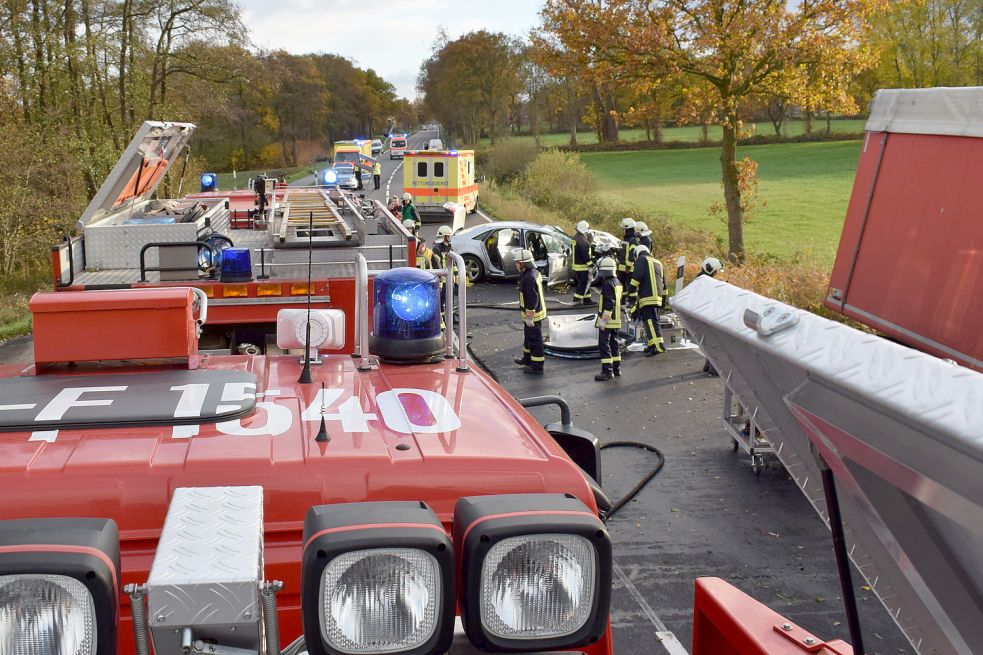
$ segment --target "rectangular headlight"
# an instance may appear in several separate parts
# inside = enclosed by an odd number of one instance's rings
[[[307,646],[311,655],[367,655],[393,653],[404,655],[432,655],[446,652],[453,637],[454,615],[454,561],[449,539],[438,519],[425,504],[414,502],[370,502],[317,506],[310,509],[305,521],[302,569],[302,608]]]
[[[611,579],[611,543],[606,529],[597,517],[579,500],[565,495],[543,494],[520,494],[461,498],[455,509],[454,541],[457,545],[462,595],[460,600],[462,619],[468,637],[478,649],[490,651],[535,651],[584,646],[600,640],[607,629]]]
[[[33,519],[0,521],[0,655],[116,655],[119,607],[118,603],[119,551],[117,527],[113,521],[104,519]]]

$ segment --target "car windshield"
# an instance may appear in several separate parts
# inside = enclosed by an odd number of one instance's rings
[[[560,234],[568,238],[568,239],[572,239],[573,237],[558,226],[554,225],[553,225],[549,227],[551,227],[557,231]]]
[[[335,157],[336,162],[354,162],[358,160],[361,153],[352,151],[343,151],[337,153]]]
[[[394,147],[401,148],[406,146],[406,141],[403,139],[394,139],[392,142],[392,147]]]
[[[352,174],[354,167],[352,164],[341,164],[333,166],[333,170],[341,174]]]

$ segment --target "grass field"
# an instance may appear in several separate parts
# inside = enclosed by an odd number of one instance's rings
[[[663,130],[663,140],[668,141],[679,141],[698,142],[702,137],[702,130],[700,126],[683,126],[679,127],[668,127]],[[838,133],[858,133],[863,131],[865,119],[836,119],[831,122],[832,131]],[[540,144],[545,147],[569,145],[569,132],[560,134],[545,134],[540,137]],[[622,129],[619,134],[621,140],[626,142],[641,141],[647,137],[644,129]],[[802,136],[804,130],[802,121],[791,121],[785,124],[783,131],[786,137]],[[755,134],[772,136],[774,132],[772,124],[766,123],[755,123]],[[592,144],[597,142],[596,135],[592,132],[579,132],[578,137],[578,144]],[[709,126],[708,135],[711,140],[719,140],[721,136],[721,126]],[[825,121],[813,120],[813,132],[821,132],[825,130]],[[511,138],[533,142],[533,138],[530,134]],[[491,144],[487,138],[481,141],[482,147]]]
[[[739,147],[738,157],[749,156],[759,163],[760,197],[766,203],[745,227],[745,244],[748,251],[786,257],[799,254],[822,265],[832,264],[851,190],[861,145],[860,141],[832,142],[775,144]],[[723,202],[718,148],[697,148],[682,150],[655,150],[632,152],[585,153],[581,159],[597,178],[602,196],[630,204],[653,214],[727,237],[725,219],[709,215],[708,209],[712,203]]]

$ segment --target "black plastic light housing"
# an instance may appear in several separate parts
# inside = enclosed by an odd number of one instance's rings
[[[351,655],[352,651],[338,650],[325,638],[321,618],[321,581],[325,571],[336,558],[351,552],[387,549],[416,549],[431,555],[436,562],[440,588],[433,632],[426,641],[410,649],[384,651],[397,655],[435,655],[447,652],[453,639],[455,620],[456,597],[454,568],[455,561],[450,539],[436,515],[425,503],[404,501],[333,504],[312,507],[305,518],[301,582],[301,601],[304,631],[310,655]]]
[[[120,561],[118,530],[115,521],[108,519],[64,518],[0,520],[0,581],[4,576],[19,575],[56,575],[75,579],[87,590],[91,597],[95,614],[96,655],[116,655],[118,638]]]
[[[458,561],[461,618],[467,635],[472,644],[482,650],[492,652],[530,652],[586,646],[602,639],[608,627],[612,573],[612,550],[610,537],[604,525],[591,510],[578,499],[568,494],[516,494],[459,498],[455,508],[453,535]],[[583,624],[572,632],[556,636],[534,637],[505,637],[494,634],[486,627],[481,607],[481,580],[486,557],[497,544],[513,537],[548,535],[582,537],[595,550],[594,592],[589,611]]]

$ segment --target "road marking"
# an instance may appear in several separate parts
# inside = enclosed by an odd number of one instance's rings
[[[689,655],[678,639],[665,625],[645,599],[637,588],[629,579],[619,564],[613,560],[613,570],[628,592],[634,599],[655,628],[658,640],[669,655]]]
[[[386,186],[385,194],[387,203],[390,196],[390,187],[393,179],[395,175],[400,169],[404,165],[401,160],[389,177]]]
[[[494,222],[494,219],[489,216],[482,211],[481,209],[477,209],[476,212],[482,219],[489,223]]]

